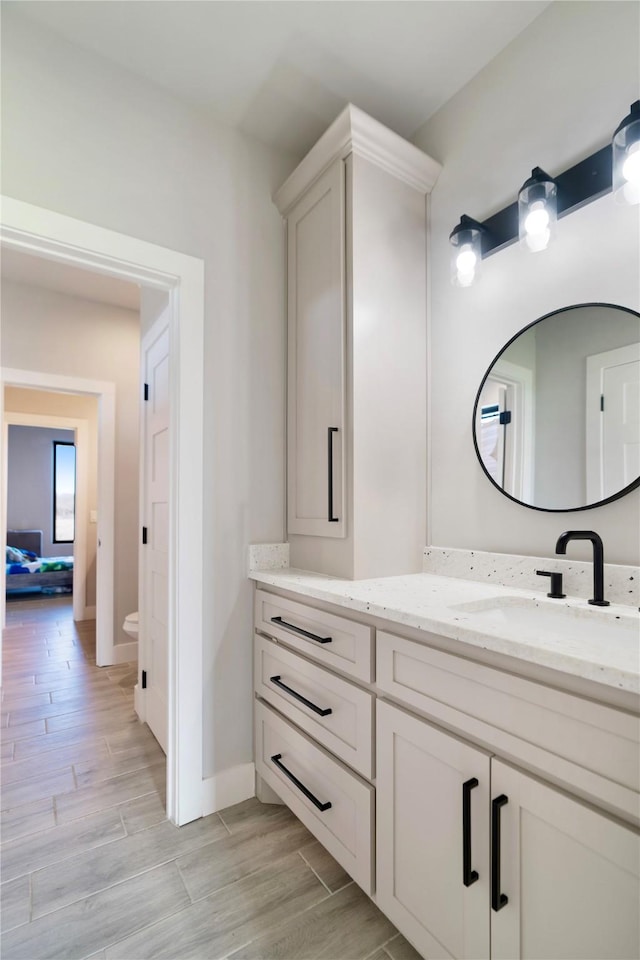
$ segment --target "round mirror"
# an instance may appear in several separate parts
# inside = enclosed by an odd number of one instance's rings
[[[510,498],[533,509],[564,512],[588,509],[619,498],[640,484],[640,313],[612,304],[587,303],[555,311],[530,324],[509,341],[493,361],[483,379],[476,398],[473,417],[474,446],[481,464],[491,482]]]

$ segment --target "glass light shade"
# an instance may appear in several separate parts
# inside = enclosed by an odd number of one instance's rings
[[[631,107],[629,115],[625,118],[615,131],[612,142],[612,186],[616,201],[631,204],[640,203],[640,101],[636,101]]]
[[[541,168],[537,167],[532,170],[532,176],[525,183],[518,194],[518,209],[519,235],[521,244],[533,253],[545,250],[555,233],[557,218],[557,188],[555,182]]]
[[[477,278],[482,259],[482,227],[469,217],[462,216],[459,224],[452,232],[449,239],[452,246],[451,269],[451,279],[454,286],[465,287],[471,286]]]

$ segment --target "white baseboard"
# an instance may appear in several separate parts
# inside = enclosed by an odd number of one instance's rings
[[[113,645],[113,664],[118,664],[128,662],[137,662],[138,658],[138,641],[133,641],[126,643]]]
[[[203,780],[202,787],[202,799],[203,817],[255,796],[255,764],[251,762],[238,765]]]

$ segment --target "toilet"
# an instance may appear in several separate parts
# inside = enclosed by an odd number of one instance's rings
[[[126,634],[134,640],[138,640],[139,620],[139,615],[137,611],[128,615],[125,619],[122,628]]]

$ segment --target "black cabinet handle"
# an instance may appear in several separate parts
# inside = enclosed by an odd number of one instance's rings
[[[271,617],[271,622],[276,624],[288,630],[319,643],[324,644],[332,642],[332,638],[330,637],[323,638],[303,629],[284,621],[281,616]]]
[[[500,830],[500,808],[508,803],[508,797],[503,794],[492,800],[492,829],[491,833],[492,853],[492,875],[491,884],[492,890],[491,894],[492,904],[492,909],[497,912],[505,906],[508,902],[508,896],[500,892],[500,855],[501,851]]]
[[[269,678],[270,682],[282,689],[320,716],[326,716],[332,714],[332,708],[321,708],[316,705],[281,681],[281,677],[278,675]]]
[[[282,764],[281,759],[282,754],[277,754],[271,757],[272,761],[318,809],[323,812],[331,808],[332,806],[331,802],[321,802],[305,787],[297,777]]]
[[[340,518],[333,516],[333,434],[338,432],[339,427],[328,427],[328,515],[328,522],[338,522]]]
[[[471,844],[471,790],[479,785],[478,779],[474,777],[463,783],[462,788],[463,830],[463,884],[467,887],[471,885],[479,879],[478,872],[472,869],[471,864],[472,853]]]

